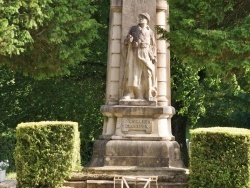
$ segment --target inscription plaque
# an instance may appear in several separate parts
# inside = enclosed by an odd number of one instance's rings
[[[152,119],[138,118],[123,118],[122,121],[121,128],[122,126],[122,131],[123,133],[127,133],[132,131],[139,132],[144,132],[148,134],[152,133]]]

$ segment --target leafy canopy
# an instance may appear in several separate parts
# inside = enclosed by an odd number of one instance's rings
[[[172,30],[169,32],[162,30],[164,38],[171,41],[171,48],[172,56],[177,57],[182,63],[186,63],[191,66],[197,69],[202,68],[206,68],[208,72],[226,76],[229,73],[238,73],[243,74],[249,78],[250,74],[250,64],[249,60],[250,46],[250,16],[249,12],[250,8],[250,2],[247,0],[235,0],[219,1],[215,0],[207,1],[194,0],[190,1],[180,0],[181,1],[169,0],[168,2],[170,6],[170,14],[169,23]]]
[[[193,0],[189,1],[183,0],[178,1],[174,0],[168,0],[170,8],[170,16],[168,21],[170,25],[170,32],[159,28],[159,32],[162,33],[163,38],[170,41],[170,46],[172,61],[171,67],[173,84],[172,88],[173,92],[173,99],[177,108],[177,112],[182,116],[186,115],[195,123],[200,116],[205,113],[208,108],[213,109],[214,104],[219,104],[225,107],[226,100],[235,100],[235,102],[223,109],[232,113],[235,109],[232,106],[239,108],[233,104],[242,104],[242,95],[245,98],[249,97],[250,87],[250,63],[249,59],[250,55],[250,11],[250,1],[246,0],[231,0],[221,1],[213,0],[209,1]],[[243,104],[244,111],[248,107]]]
[[[91,16],[96,10],[95,6],[91,5],[88,0],[76,0],[72,1],[62,0],[45,0],[41,1],[37,0],[32,1],[20,0],[10,1],[4,0],[0,0],[0,65],[7,65],[13,70],[22,72],[26,75],[30,75],[37,78],[45,78],[57,75],[61,75],[69,73],[69,66],[72,66],[86,59],[86,57],[90,52],[89,45],[98,37],[97,32],[99,25]]]

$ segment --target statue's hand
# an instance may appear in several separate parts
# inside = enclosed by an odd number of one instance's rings
[[[157,63],[157,60],[156,55],[155,57],[151,49],[149,49],[148,53],[149,57],[151,60],[153,64]]]
[[[133,42],[133,36],[131,35],[129,35],[128,34],[127,39],[129,42]]]

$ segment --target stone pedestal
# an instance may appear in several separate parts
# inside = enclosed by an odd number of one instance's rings
[[[105,105],[101,107],[101,111],[105,118],[104,121],[103,132],[101,136],[102,139],[127,140],[148,140],[175,140],[171,132],[171,118],[175,112],[174,108],[170,106],[156,106],[155,101],[131,100],[128,101],[122,100],[123,105]],[[128,105],[124,105],[127,101]],[[144,105],[146,103],[149,105]]]
[[[133,140],[135,141],[127,140],[100,140],[95,142],[94,147],[94,151],[92,159],[88,167],[102,167],[117,166],[117,168],[122,167],[128,166],[147,167],[183,167],[182,161],[180,159],[180,152],[178,143],[174,141],[139,141]]]
[[[101,107],[101,111],[106,118],[104,122],[103,133],[100,137],[100,140],[96,141],[94,145],[94,150],[92,160],[89,166],[92,167],[115,166],[129,166],[152,167],[184,167],[180,158],[180,151],[179,144],[175,141],[173,136],[171,133],[171,118],[174,113],[174,108],[170,106],[157,106],[155,101],[131,100],[129,101],[121,100],[122,105],[105,105]]]

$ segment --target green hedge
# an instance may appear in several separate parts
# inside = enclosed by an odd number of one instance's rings
[[[14,155],[16,166],[18,184],[19,188],[49,188],[60,187],[63,183],[64,179],[67,178],[74,169],[80,166],[80,142],[78,128],[78,124],[74,122],[38,122],[22,123],[17,126],[16,133],[17,142]]]
[[[190,170],[190,175],[189,186],[192,188],[249,188],[250,186],[250,130],[246,129],[238,128],[214,127],[212,128],[199,128],[191,131],[191,147]]]

